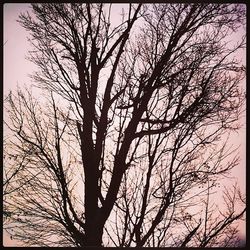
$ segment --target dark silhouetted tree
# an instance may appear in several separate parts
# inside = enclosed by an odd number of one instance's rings
[[[128,4],[118,16],[119,5],[74,3],[70,4],[32,4],[32,12],[20,14],[19,23],[30,32],[32,48],[29,59],[36,64],[38,70],[32,76],[43,95],[37,100],[29,89],[16,91],[7,97],[6,110],[8,117],[7,126],[12,136],[6,140],[5,154],[12,157],[4,163],[6,170],[17,171],[6,190],[5,205],[10,214],[6,228],[14,238],[29,246],[109,246],[198,247],[227,246],[237,241],[237,220],[242,219],[245,211],[244,198],[236,184],[222,191],[222,181],[239,162],[239,157],[227,138],[229,133],[238,129],[238,122],[244,106],[244,94],[240,87],[245,75],[245,70],[237,55],[245,46],[245,37],[232,38],[245,22],[245,6],[238,4]]]

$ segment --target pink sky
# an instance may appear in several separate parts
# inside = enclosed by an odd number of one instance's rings
[[[4,91],[5,96],[9,90],[16,88],[17,83],[21,86],[24,84],[30,85],[30,81],[28,75],[30,73],[34,70],[35,66],[24,58],[28,55],[29,45],[27,38],[28,34],[16,21],[20,12],[24,12],[29,9],[29,4],[16,4],[13,3],[9,4],[4,4],[4,29],[3,40],[5,44],[4,47]],[[232,175],[238,178],[238,181],[242,190],[245,190],[246,186],[246,131],[245,118],[241,121],[244,125],[237,135],[236,133],[231,139],[231,142],[237,145],[241,144],[240,153],[241,159],[241,163],[238,167],[234,169]],[[10,240],[8,236],[4,233],[4,246],[16,246],[17,242],[13,240]],[[240,229],[242,233],[245,237],[245,229],[243,224]]]

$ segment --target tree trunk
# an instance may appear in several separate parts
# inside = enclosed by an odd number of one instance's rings
[[[99,226],[96,219],[94,220],[93,220],[91,224],[89,223],[88,227],[86,224],[85,233],[85,246],[91,246],[102,247],[102,241],[103,227]]]

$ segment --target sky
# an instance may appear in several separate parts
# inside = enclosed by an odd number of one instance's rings
[[[35,67],[32,63],[27,60],[28,50],[30,49],[29,44],[27,39],[28,35],[24,28],[23,29],[17,21],[20,12],[24,12],[29,9],[29,4],[16,4],[12,3],[10,4],[4,4],[4,26],[3,39],[4,43],[3,78],[4,82],[3,87],[4,91],[4,95],[7,95],[10,90],[14,90],[18,84],[21,88],[25,83],[28,87],[31,83],[28,75],[34,71]],[[245,119],[242,119],[243,126],[239,133],[232,136],[230,141],[237,145],[241,144],[240,151],[241,163],[234,171],[233,169],[232,175],[236,177],[242,190],[246,189],[246,131]],[[4,233],[4,246],[17,246],[18,243],[16,241],[12,240]],[[245,227],[243,224],[241,227],[241,233],[245,236]]]
[[[28,84],[30,81],[28,75],[34,66],[33,67],[32,63],[25,59],[28,54],[29,44],[27,40],[28,35],[24,28],[21,27],[19,23],[17,23],[18,16],[21,11],[27,11],[29,4],[4,4],[4,39],[3,37],[4,45],[4,94],[7,94],[9,90],[15,88],[17,84],[23,85],[24,83]]]

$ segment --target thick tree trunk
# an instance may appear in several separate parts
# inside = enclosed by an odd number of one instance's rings
[[[101,246],[102,244],[102,238],[103,228],[100,224],[100,208],[98,208],[98,178],[93,167],[92,172],[92,176],[90,172],[86,175],[85,184],[85,233],[86,240],[85,245],[88,246]]]
[[[95,154],[92,136],[92,120],[86,117],[83,123],[83,129],[78,124],[78,130],[80,135],[81,141],[81,148],[85,179],[84,191],[85,195],[85,224],[84,231],[85,233],[84,246],[102,246],[102,242],[103,226],[100,225],[100,208],[98,208],[98,161]]]
[[[92,221],[93,222],[88,224],[90,225],[86,225],[85,232],[85,246],[93,246],[102,247],[102,243],[103,227],[99,226],[97,220],[98,216],[96,216],[96,219]]]

